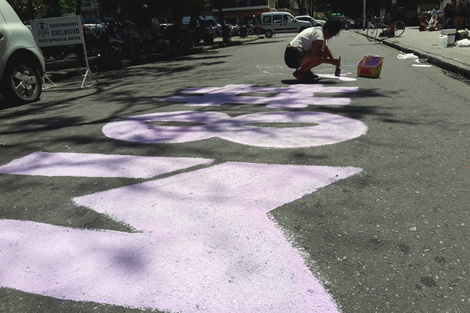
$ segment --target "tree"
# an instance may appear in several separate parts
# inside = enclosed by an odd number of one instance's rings
[[[76,0],[76,2],[75,11],[76,15],[81,15],[81,2],[83,1],[79,0]]]
[[[61,10],[62,15],[70,15],[75,14],[75,4],[76,0],[59,0],[59,3]]]
[[[23,22],[28,24],[31,19],[47,17],[46,11],[47,13],[46,7],[41,0],[8,0],[9,3]]]

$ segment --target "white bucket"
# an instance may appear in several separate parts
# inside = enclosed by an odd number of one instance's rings
[[[442,29],[441,31],[441,35],[447,35],[448,37],[448,46],[452,46],[454,45],[456,29]]]
[[[448,45],[448,35],[440,35],[439,38],[438,44],[439,48],[446,48]]]

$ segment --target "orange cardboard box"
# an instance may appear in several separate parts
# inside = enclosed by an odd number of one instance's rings
[[[370,55],[368,56],[364,56],[362,60],[358,63],[357,68],[357,76],[368,77],[377,78],[380,76],[381,70],[383,63],[384,58],[376,55]]]

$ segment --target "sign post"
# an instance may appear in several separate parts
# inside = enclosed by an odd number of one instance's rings
[[[87,78],[91,81],[93,74],[90,69],[87,55],[86,48],[80,16],[76,15],[76,16],[63,17],[40,19],[31,21],[32,32],[38,46],[39,47],[46,47],[68,45],[82,44],[84,52],[86,65],[87,69],[81,87],[83,88],[87,79]]]

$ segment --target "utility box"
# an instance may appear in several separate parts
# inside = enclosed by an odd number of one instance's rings
[[[380,56],[374,55],[370,55],[368,56],[364,56],[362,60],[358,63],[357,68],[357,76],[376,78],[380,77],[381,69],[383,64],[384,58]]]

